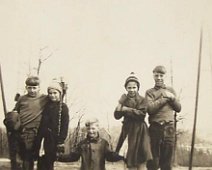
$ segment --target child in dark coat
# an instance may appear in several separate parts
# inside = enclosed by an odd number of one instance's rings
[[[37,155],[40,148],[41,142],[43,138],[44,142],[44,155],[38,159],[38,170],[53,170],[54,168],[54,162],[56,159],[56,154],[59,152],[64,152],[64,142],[67,136],[69,123],[69,110],[66,104],[62,102],[62,88],[59,82],[53,82],[48,88],[48,96],[49,100],[44,109],[40,127],[38,134],[37,147]]]
[[[125,84],[125,88],[127,92],[127,95],[125,94],[122,95],[119,101],[119,103],[114,113],[114,117],[117,119],[122,119],[120,118],[124,117],[122,129],[116,149],[116,152],[120,152],[119,151],[126,137],[128,137],[128,147],[126,159],[127,167],[130,169],[141,170],[145,169],[145,163],[152,158],[149,135],[147,126],[144,120],[144,119],[146,115],[146,109],[147,105],[146,101],[144,97],[140,96],[138,92],[139,90],[140,84],[137,77],[132,72],[131,75],[126,79]]]
[[[99,136],[99,123],[97,119],[89,119],[85,124],[87,132],[87,138],[78,144],[74,151],[67,155],[60,155],[58,159],[58,161],[65,162],[72,162],[77,161],[81,158],[81,169],[79,170],[105,170],[105,160],[112,162],[123,160],[123,157],[120,156],[114,152],[112,152],[109,146],[108,142]]]

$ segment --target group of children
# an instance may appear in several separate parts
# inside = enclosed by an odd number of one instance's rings
[[[135,74],[131,74],[126,80],[124,86],[128,94],[122,95],[114,112],[115,119],[121,119],[123,116],[123,124],[120,136],[115,151],[112,151],[107,141],[100,136],[99,131],[99,121],[94,118],[86,121],[85,126],[87,130],[87,137],[82,141],[68,154],[64,156],[64,142],[67,136],[69,121],[69,111],[67,105],[62,101],[63,91],[61,84],[56,82],[53,83],[47,88],[48,96],[39,94],[40,88],[40,82],[38,77],[29,77],[26,81],[27,94],[21,97],[18,101],[13,112],[20,114],[20,126],[17,130],[20,134],[21,157],[23,161],[22,166],[23,170],[33,170],[34,164],[34,159],[38,160],[38,170],[53,170],[55,160],[63,162],[70,162],[79,160],[81,157],[81,170],[105,170],[105,160],[113,162],[121,160],[124,160],[129,170],[142,170],[146,168],[146,162],[149,170],[157,170],[160,166],[162,170],[171,170],[171,162],[163,169],[163,165],[168,163],[159,160],[161,155],[164,158],[167,155],[162,155],[155,154],[155,145],[152,145],[152,141],[151,134],[144,120],[147,112],[150,114],[151,121],[149,125],[160,125],[161,122],[170,123],[174,120],[171,115],[167,122],[166,110],[170,112],[174,110],[179,112],[181,108],[179,103],[175,97],[175,92],[171,89],[166,90],[162,77],[158,78],[158,74],[165,74],[163,66],[157,66],[153,71],[155,82],[156,84],[154,88],[158,93],[158,97],[152,100],[151,98],[156,96],[149,91],[147,91],[146,97],[142,97],[139,93],[140,83]],[[128,148],[126,158],[118,154],[126,138],[128,142]],[[41,158],[39,155],[39,151],[41,144],[43,144],[45,153]],[[14,170],[18,169],[12,158],[11,165]],[[168,145],[160,139],[157,143]],[[9,117],[5,124],[8,126],[11,119]],[[159,111],[167,107],[162,114]],[[172,142],[171,144],[169,149],[173,148]],[[162,123],[160,127],[164,127]],[[14,156],[10,154],[11,158]],[[158,89],[162,91],[160,93]],[[163,134],[163,138],[166,130]]]
[[[47,91],[48,95],[40,94],[40,79],[36,76],[32,76],[27,78],[25,82],[27,94],[24,95],[19,98],[12,112],[9,112],[6,116],[4,122],[7,128],[9,136],[9,145],[11,164],[11,170],[34,170],[34,161],[37,160],[38,162],[37,170],[53,170],[54,166],[54,162],[56,159],[56,153],[63,152],[64,148],[64,142],[67,136],[68,131],[69,119],[69,110],[67,106],[62,99],[64,91],[61,83],[57,82],[52,82],[48,87]],[[45,156],[40,157],[39,152],[42,143],[43,145]],[[19,165],[16,159],[17,155],[21,157],[22,165]]]

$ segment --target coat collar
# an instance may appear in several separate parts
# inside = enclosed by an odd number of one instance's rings
[[[87,135],[87,141],[90,143],[96,143],[100,140],[99,133],[98,136],[96,138],[92,138]]]
[[[164,84],[161,86],[156,86],[155,84],[154,88],[157,90],[162,89],[166,89],[166,85]]]

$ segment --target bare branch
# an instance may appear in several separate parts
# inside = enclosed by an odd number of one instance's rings
[[[37,74],[38,75],[39,75],[42,63],[52,56],[53,55],[52,51],[46,58],[42,59],[42,51],[46,49],[47,48],[49,47],[47,46],[46,46],[40,49],[40,55],[38,61]]]
[[[53,53],[50,53],[46,58],[41,61],[44,62],[45,61],[53,55]]]

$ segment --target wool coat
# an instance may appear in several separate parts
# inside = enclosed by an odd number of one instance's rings
[[[143,163],[147,161],[148,160],[152,159],[152,155],[151,152],[149,135],[147,126],[144,120],[146,113],[147,104],[145,99],[137,93],[135,97],[132,98],[125,94],[122,95],[120,100],[119,101],[120,105],[128,107],[133,109],[126,111],[115,111],[114,114],[115,118],[118,119],[124,117],[122,131],[120,136],[120,140],[125,140],[126,136],[128,137],[128,147],[126,161],[127,165],[129,168],[133,167],[137,167],[138,165]]]
[[[69,119],[69,110],[66,104],[62,102],[62,105],[60,109],[60,104],[59,102],[55,102],[49,101],[46,105],[42,113],[42,117],[40,126],[36,142],[36,154],[38,154],[40,147],[42,139],[44,139],[44,145],[45,157],[49,162],[49,164],[51,164],[55,161],[56,157],[57,147],[58,144],[63,144],[66,138],[68,133]],[[61,108],[61,117],[59,117],[59,111]],[[58,132],[59,128],[60,130],[58,134]]]
[[[80,170],[105,170],[105,160],[112,162],[117,162],[115,161],[123,160],[123,157],[118,155],[117,153],[113,152],[109,146],[109,143],[104,139],[98,136],[97,138],[92,139],[87,136],[87,138],[80,142],[74,150],[70,154],[66,155],[61,155],[58,160],[58,161],[65,162],[71,162],[78,161],[81,157],[81,166]]]

